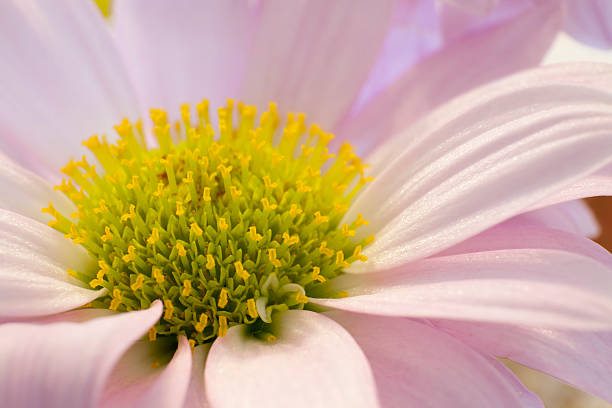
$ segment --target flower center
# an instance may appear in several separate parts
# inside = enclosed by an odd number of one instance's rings
[[[69,177],[56,187],[76,205],[78,211],[68,217],[59,213],[51,204],[43,210],[56,218],[49,224],[86,250],[97,260],[98,270],[67,271],[92,288],[106,288],[107,294],[93,302],[90,306],[120,311],[146,309],[155,299],[161,299],[165,306],[163,316],[149,333],[149,337],[185,335],[193,345],[208,342],[226,333],[228,327],[238,324],[248,324],[255,334],[272,340],[270,325],[276,312],[304,308],[312,295],[339,296],[328,289],[326,282],[342,273],[352,262],[368,260],[360,252],[373,238],[354,243],[355,228],[368,223],[360,216],[350,224],[339,224],[352,198],[368,180],[363,177],[364,166],[348,144],[343,145],[336,156],[329,154],[326,146],[333,136],[312,125],[307,132],[303,115],[289,114],[284,128],[280,129],[275,104],[261,116],[257,127],[255,108],[239,104],[236,127],[233,118],[233,101],[219,110],[219,131],[216,137],[209,119],[208,102],[197,104],[197,125],[190,120],[190,106],[181,106],[182,120],[171,127],[163,110],[151,110],[151,117],[158,148],[147,148],[141,122],[133,125],[126,119],[115,128],[120,137],[115,145],[95,135],[83,143],[94,155],[105,171],[99,173],[85,158],[78,162],[72,161],[61,171]]]

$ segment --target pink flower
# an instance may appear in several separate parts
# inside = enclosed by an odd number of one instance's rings
[[[32,0],[0,4],[0,70],[3,80],[0,115],[0,177],[0,405],[11,407],[114,407],[381,406],[538,407],[542,404],[494,357],[507,357],[612,401],[612,255],[588,239],[598,227],[579,198],[609,194],[612,189],[612,66],[592,64],[560,65],[526,71],[477,88],[484,83],[537,62],[560,25],[556,3],[543,2],[517,18],[453,42],[388,83],[370,72],[384,72],[395,56],[377,58],[394,10],[390,2],[267,2],[249,7],[233,2],[117,2],[112,32],[88,2],[69,0],[62,7]],[[297,158],[291,144],[254,143],[262,135],[273,139],[274,108],[256,128],[234,124],[222,108],[217,127],[221,136],[213,141],[202,104],[198,106],[199,126],[192,112],[178,106],[208,96],[215,106],[235,96],[261,107],[275,99],[281,108],[302,111],[367,153],[368,174],[376,178],[357,193],[346,212],[308,213],[311,203],[331,208],[324,195],[339,187],[338,206],[362,169],[360,160],[344,147],[323,180],[311,158],[327,156],[323,145],[305,144]],[[160,149],[145,150],[136,127],[120,124],[121,141],[111,148],[95,137],[83,143],[96,152],[98,173],[87,161],[71,162],[64,169],[84,190],[63,183],[54,191],[62,167],[91,133],[106,132],[123,117],[136,118],[149,106],[166,108],[170,119],[192,115],[181,127],[185,141],[174,145],[162,111],[154,111],[155,126],[142,135],[160,141]],[[327,222],[337,227],[318,230],[342,244],[321,267],[309,262],[311,253],[323,261],[333,244],[309,233]],[[283,142],[297,143],[303,124],[297,115],[287,125]],[[182,304],[214,291],[213,303]],[[248,123],[252,110],[240,106],[241,124]],[[233,283],[203,289],[195,282],[229,282]],[[209,143],[204,156],[187,144]],[[266,170],[269,178],[246,176],[257,173],[253,163]],[[311,178],[294,179],[288,170],[302,171]],[[233,298],[241,284],[249,300]],[[232,325],[237,315],[254,323]],[[198,218],[210,210],[214,224]],[[506,45],[525,43],[510,54]],[[329,136],[313,127],[319,141]],[[305,199],[291,207],[291,196]],[[207,172],[214,159],[222,163]]]

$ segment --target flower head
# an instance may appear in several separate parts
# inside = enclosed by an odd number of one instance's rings
[[[0,146],[12,157],[0,156],[0,184],[8,193],[0,196],[0,367],[0,403],[7,406],[190,406],[235,407],[246,406],[539,406],[540,402],[494,357],[507,357],[555,376],[610,401],[612,282],[610,254],[585,237],[597,228],[577,198],[610,193],[612,69],[605,65],[577,64],[536,69],[475,87],[535,62],[558,27],[558,9],[546,1],[512,21],[448,46],[389,82],[367,76],[385,66],[385,35],[397,6],[390,2],[319,2],[254,4],[187,2],[117,2],[110,29],[89,3],[71,0],[59,6],[33,1],[0,4],[0,32],[16,41],[0,41],[8,99],[0,99]],[[531,39],[501,64],[485,69],[472,63],[499,54],[499,43]],[[258,106],[222,104],[228,95]],[[151,122],[138,122],[139,113],[151,107]],[[308,126],[304,116],[290,111],[303,112],[323,126]],[[212,116],[203,97],[221,108]],[[347,138],[356,148],[335,142]]]

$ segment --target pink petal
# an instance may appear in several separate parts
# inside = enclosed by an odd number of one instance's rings
[[[54,3],[37,0],[13,0],[0,2],[0,58],[3,62],[0,71],[3,82],[2,98],[0,98],[0,149],[33,171],[51,177],[56,177],[54,172],[66,164],[71,155],[81,155],[83,150],[79,143],[95,133],[109,132],[123,117],[137,115],[137,104],[104,20],[91,1],[71,0],[63,2],[61,7]]]
[[[204,0],[200,1],[182,0],[169,2],[160,0],[115,1],[113,13],[113,24],[120,48],[129,68],[131,76],[143,103],[143,108],[162,107],[177,115],[181,104],[199,102],[204,98],[211,99],[211,106],[215,107],[225,103],[225,99],[237,97],[244,72],[249,66],[247,62],[256,25],[260,18],[258,8],[245,2]]]
[[[383,269],[435,253],[522,212],[568,185],[603,167],[612,160],[612,91],[612,65],[571,64],[546,67],[520,74],[481,88],[448,103],[407,130],[412,139],[389,141],[372,159],[376,180],[359,195],[345,216],[350,223],[361,212],[371,224],[358,230],[363,235],[375,234],[376,239],[365,252],[371,261],[350,268],[352,273]]]
[[[597,237],[600,233],[600,227],[594,215],[586,203],[581,200],[574,200],[542,208],[521,214],[511,219],[524,224],[544,227],[561,230],[591,238]]]
[[[67,197],[54,190],[52,185],[35,174],[22,167],[0,152],[0,191],[4,192],[0,196],[0,208],[20,214],[41,222],[46,223],[52,219],[51,215],[42,213],[41,209],[48,206],[48,202],[53,202],[56,209],[61,213],[68,216],[72,213],[76,212],[76,208],[72,202],[67,199]]]
[[[185,408],[205,408],[209,407],[206,397],[206,394],[204,382],[204,370],[205,364],[210,347],[210,344],[204,344],[194,348],[193,360],[191,376],[191,381],[187,393],[185,404]]]
[[[264,107],[271,101],[277,102],[281,109],[304,112],[314,121],[331,130],[352,105],[359,93],[378,56],[390,25],[394,2],[387,0],[372,2],[356,2],[352,0],[326,1],[305,1],[280,2],[268,1],[263,3],[261,18],[243,84],[244,100]]]
[[[156,354],[162,354],[147,340],[141,340],[132,346],[118,363],[109,377],[100,406],[104,408],[138,408],[183,408],[190,380],[192,358],[190,346],[186,338],[182,336],[179,339],[178,347],[172,359],[166,366],[153,369],[150,365],[156,361]]]
[[[491,11],[497,4],[500,0],[442,0],[443,3],[447,3],[464,10],[469,12],[481,14],[485,14]]]
[[[67,269],[90,272],[95,263],[83,248],[64,238],[62,234],[32,219],[4,210],[0,210],[0,317],[22,317],[48,315],[72,309],[87,303],[103,295],[105,290],[92,290],[84,287],[80,281],[68,275]]]
[[[350,335],[339,325],[332,320],[320,314],[307,311],[291,310],[279,316],[278,326],[280,330],[276,342],[268,343],[248,337],[244,326],[231,327],[226,336],[216,340],[211,347],[205,369],[205,382],[210,405],[216,408],[265,407],[333,407],[337,406],[358,407],[378,407],[375,384],[370,367],[363,353]]]
[[[380,143],[393,134],[402,131],[409,125],[443,103],[462,93],[482,84],[537,64],[550,45],[560,24],[560,12],[548,4],[544,4],[500,26],[477,32],[448,44],[440,51],[417,65],[402,76],[359,111],[345,120],[337,131],[339,139],[349,139],[364,151]],[[402,146],[415,137],[402,135]],[[514,51],[508,53],[508,48]]]
[[[511,359],[522,364],[544,372],[590,393],[612,402],[612,334],[608,332],[593,332],[567,331],[506,325],[455,322],[451,321],[436,321],[435,325],[485,353]]]
[[[383,407],[543,407],[538,398],[524,387],[509,370],[492,358],[484,356],[463,343],[441,331],[414,320],[365,315],[334,311],[325,314],[342,325],[355,339],[370,361]]]
[[[566,31],[580,41],[597,47],[606,48],[612,47],[612,3],[608,0],[565,0],[566,14]]]
[[[608,196],[612,195],[612,164],[585,176],[568,185],[564,186],[561,190],[555,192],[548,196],[543,200],[533,205],[531,208],[536,209],[562,202],[595,196]]]
[[[35,324],[11,323],[0,325],[0,373],[0,405],[7,407],[44,407],[48,408],[83,407],[95,407],[108,376],[123,353],[159,319],[162,311],[161,302],[157,301],[148,310],[118,314],[81,323],[67,323]]]
[[[360,275],[344,275],[334,280],[334,289],[348,291],[348,297],[336,299],[310,299],[312,303],[343,310],[380,315],[466,320],[523,324],[544,327],[583,329],[612,329],[612,268],[583,255],[557,250],[531,249],[516,249],[475,253],[428,259],[408,264],[397,270]]]
[[[478,252],[520,249],[538,249],[557,250],[569,252],[592,258],[596,261],[612,268],[612,255],[604,248],[592,241],[581,236],[563,231],[526,223],[514,218],[506,222],[489,229],[435,255],[435,257],[441,257]]]

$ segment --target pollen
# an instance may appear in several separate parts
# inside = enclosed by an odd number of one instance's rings
[[[62,214],[51,204],[42,210],[54,219],[48,224],[82,247],[97,261],[99,268],[94,270],[68,270],[66,274],[92,288],[106,288],[106,295],[92,302],[90,306],[123,312],[148,308],[155,299],[163,300],[164,315],[148,333],[148,340],[185,335],[193,347],[225,335],[230,327],[241,324],[248,326],[257,338],[274,341],[274,317],[289,309],[315,308],[309,302],[310,296],[342,296],[331,289],[330,282],[353,263],[368,261],[362,251],[374,238],[357,239],[356,229],[368,224],[361,214],[354,220],[341,221],[353,197],[370,180],[363,175],[365,167],[348,144],[342,145],[337,155],[330,154],[327,145],[334,136],[314,125],[307,127],[304,115],[291,113],[282,121],[275,104],[258,117],[254,107],[232,102],[218,109],[218,133],[213,129],[206,100],[194,106],[180,106],[180,121],[169,123],[166,111],[151,109],[151,135],[156,138],[155,146],[147,145],[142,122],[133,123],[126,119],[116,126],[117,142],[111,145],[106,136],[93,136],[82,143],[96,157],[70,161],[62,170],[66,177],[56,188],[73,202],[78,211],[72,214]]]

